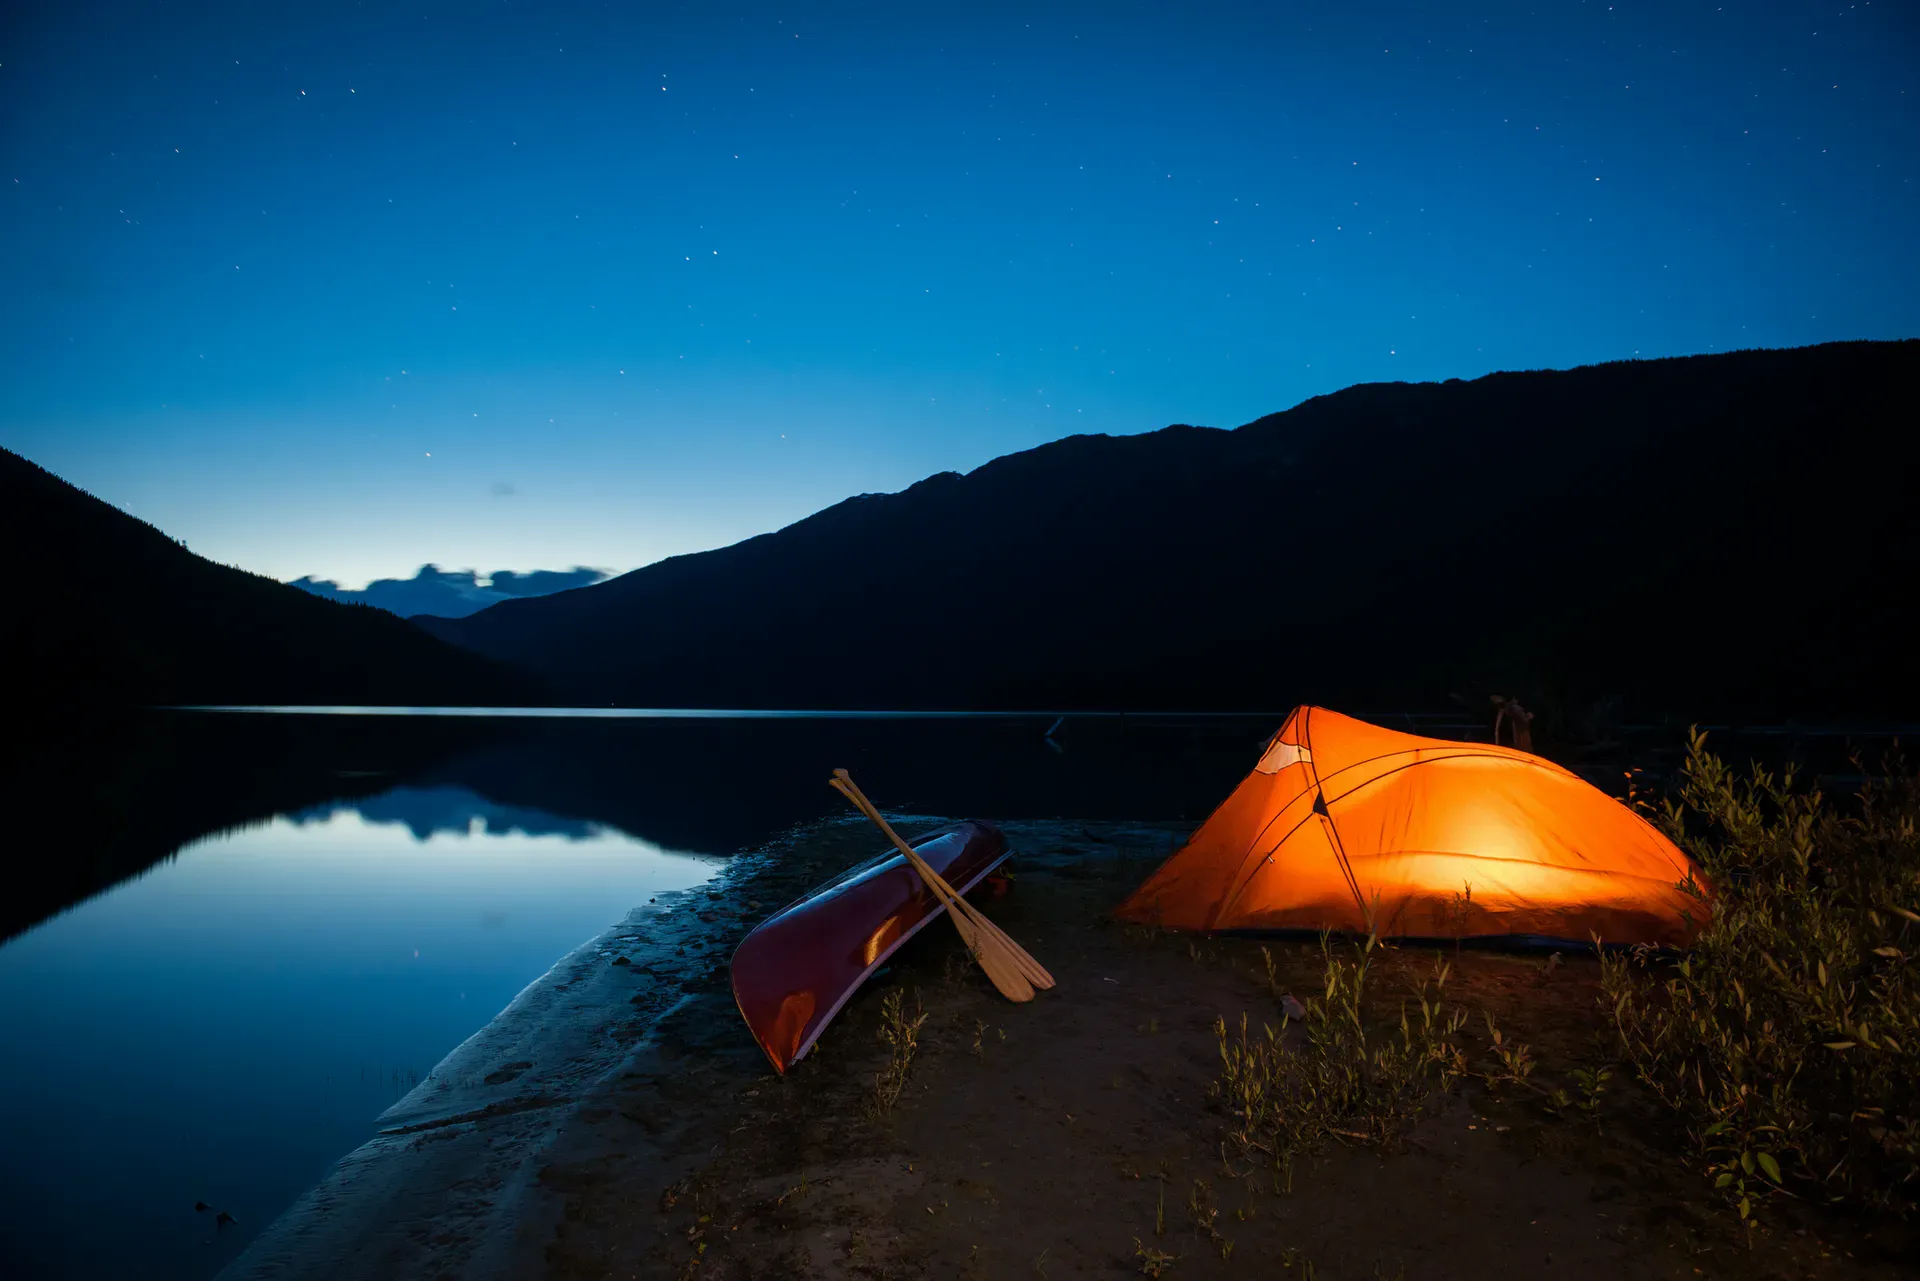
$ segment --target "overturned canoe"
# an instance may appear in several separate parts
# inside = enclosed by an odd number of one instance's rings
[[[762,922],[745,937],[731,959],[731,982],[738,1009],[779,1073],[806,1055],[830,1020],[889,955],[946,910],[896,849],[847,871]],[[958,892],[965,894],[1003,862],[1008,853],[1003,834],[989,823],[966,820],[910,841],[915,851]]]

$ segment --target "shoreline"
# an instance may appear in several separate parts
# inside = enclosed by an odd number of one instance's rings
[[[696,987],[726,986],[726,962],[745,931],[812,886],[816,859],[791,857],[841,832],[870,843],[866,821],[851,815],[800,825],[758,847],[737,853],[704,885],[664,892],[563,956],[450,1052],[410,1091],[375,1119],[376,1133],[346,1155],[215,1275],[217,1281],[504,1275],[541,1212],[531,1204],[544,1154],[595,1097],[651,1058],[659,1025],[697,1000]],[[898,824],[931,827],[947,820],[898,814]]]
[[[724,936],[716,909],[725,909],[734,887],[761,869],[768,854],[765,847],[734,856],[708,883],[661,894],[560,958],[448,1054],[410,1091],[375,1119],[376,1131],[282,1213],[216,1276],[218,1281],[258,1278],[338,1278],[468,1274],[511,1238],[519,1204],[537,1173],[537,1158],[591,1093],[641,1053],[658,1020],[685,1003],[684,985],[713,963]]]
[[[1140,1274],[1147,1263],[1192,1278],[1303,1274],[1455,1281],[1539,1271],[1626,1281],[1888,1278],[1912,1261],[1907,1237],[1864,1238],[1860,1226],[1810,1208],[1773,1207],[1758,1257],[1700,1174],[1683,1160],[1654,1101],[1622,1079],[1589,1118],[1540,1102],[1589,1063],[1600,972],[1592,958],[1388,944],[1374,955],[1371,1004],[1380,1018],[1441,971],[1447,1006],[1471,1017],[1461,1035],[1479,1073],[1493,1022],[1531,1047],[1537,1090],[1504,1089],[1482,1073],[1422,1101],[1397,1139],[1377,1146],[1330,1142],[1285,1166],[1231,1148],[1218,1090],[1226,1028],[1277,1023],[1285,993],[1315,998],[1326,978],[1319,940],[1172,934],[1114,922],[1111,910],[1185,836],[1185,823],[1006,821],[1014,888],[989,913],[1057,975],[1059,987],[1022,1006],[998,997],[948,928],[927,929],[891,957],[786,1076],[776,1074],[734,1010],[725,961],[740,935],[784,903],[876,850],[873,830],[850,816],[803,826],[740,856],[709,885],[663,898],[562,960],[384,1116],[382,1129],[267,1231],[222,1278],[547,1278],[551,1281],[776,1281]],[[906,831],[940,819],[891,815]]]

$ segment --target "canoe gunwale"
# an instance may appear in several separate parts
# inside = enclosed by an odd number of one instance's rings
[[[947,914],[945,904],[936,902],[934,908],[877,955],[874,961],[842,993],[833,1003],[815,1031],[802,1043],[792,1061],[797,1063],[806,1057],[820,1036],[846,1003],[889,958],[896,951],[930,923]],[[954,885],[957,893],[964,895],[995,870],[1009,857],[1010,851],[1004,849],[964,885]]]
[[[737,980],[730,983],[737,1010],[779,1074],[809,1055],[819,1038],[851,998],[904,945],[929,924],[947,913],[946,907],[933,894],[899,851],[892,849],[856,865],[803,894],[756,925],[734,949],[734,962],[758,931],[796,910],[831,899],[833,893],[866,877],[900,868],[912,873],[920,894],[932,900],[921,916],[881,949],[864,969],[843,984],[823,1015],[784,1066],[767,1046],[743,1005]],[[1005,863],[1013,852],[995,825],[974,820],[961,820],[909,838],[908,844],[918,850],[945,837],[958,837],[962,840],[961,852],[984,832],[1000,841],[1000,849],[962,882],[949,881],[957,893],[965,896]]]

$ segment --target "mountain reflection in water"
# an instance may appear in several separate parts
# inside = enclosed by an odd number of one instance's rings
[[[13,1050],[0,1061],[0,1256],[24,1276],[207,1278],[375,1128],[376,1117],[557,960],[659,893],[703,882],[719,861],[660,848],[603,825],[494,802],[446,784],[324,803],[207,836],[0,946],[0,1012]],[[84,823],[74,822],[68,842],[84,842]]]
[[[353,813],[366,823],[404,826],[417,841],[426,841],[436,835],[498,835],[551,836],[574,842],[591,839],[606,829],[591,820],[556,816],[534,808],[493,803],[463,788],[443,785],[426,787],[402,786],[358,801],[333,801],[299,810],[285,816],[299,826],[328,822],[341,813]]]

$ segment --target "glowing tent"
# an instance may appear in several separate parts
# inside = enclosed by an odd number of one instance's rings
[[[1300,707],[1286,720],[1251,773],[1189,840],[1117,910],[1121,919],[1183,930],[1335,929],[1363,932],[1375,924],[1383,937],[1530,936],[1586,943],[1596,933],[1606,942],[1684,946],[1707,914],[1706,903],[1680,887],[1690,876],[1703,896],[1707,888],[1684,854],[1635,812],[1556,764],[1510,747],[1424,738],[1396,732],[1318,708]]]

